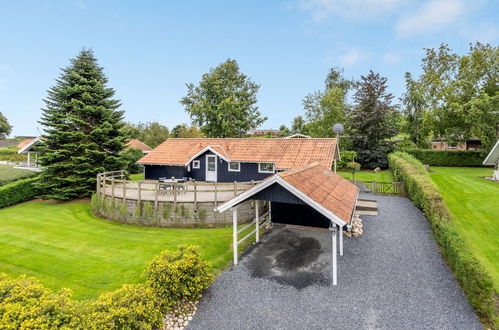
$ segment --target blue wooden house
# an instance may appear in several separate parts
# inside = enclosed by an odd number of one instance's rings
[[[262,180],[275,173],[317,162],[331,169],[335,161],[339,159],[339,149],[335,138],[272,138],[267,139],[261,138],[182,138],[176,139],[172,138],[167,140],[137,162],[144,166],[144,175],[145,179],[157,180],[162,177],[169,178],[190,178],[200,181],[224,182]]]

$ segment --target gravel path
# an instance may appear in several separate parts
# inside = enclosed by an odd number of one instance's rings
[[[422,329],[482,329],[477,318],[441,256],[432,238],[428,222],[417,208],[406,198],[366,195],[362,197],[379,200],[379,216],[363,216],[364,235],[357,238],[344,238],[344,257],[338,256],[338,287],[330,286],[330,266],[331,240],[329,233],[291,229],[273,229],[265,237],[262,243],[256,245],[242,257],[241,263],[222,274],[203,297],[198,311],[188,328],[195,329]]]

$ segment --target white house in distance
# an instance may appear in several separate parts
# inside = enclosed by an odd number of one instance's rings
[[[40,150],[37,149],[37,145],[40,141],[42,137],[33,137],[35,138],[30,138],[23,141],[17,146],[19,147],[18,154],[27,154],[27,162],[19,165],[18,168],[22,168],[35,170],[39,170],[38,159],[38,154]],[[125,149],[132,148],[139,149],[145,154],[149,153],[153,149],[148,146],[142,142],[136,139],[131,139],[125,144]]]
[[[499,140],[498,140],[484,161],[483,164],[484,165],[494,166],[493,179],[497,181],[499,181]]]

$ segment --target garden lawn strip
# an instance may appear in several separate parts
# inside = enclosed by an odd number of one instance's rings
[[[499,235],[499,183],[484,179],[485,176],[491,176],[492,169],[484,168],[430,167],[432,171],[430,174],[432,179],[438,187],[447,205],[454,217],[455,225],[472,250],[474,255],[478,258],[487,269],[493,278],[495,290],[499,293],[499,245],[498,241]]]
[[[101,293],[113,290],[126,283],[136,283],[142,281],[141,275],[147,264],[151,259],[165,249],[174,250],[180,245],[198,245],[204,258],[213,263],[212,270],[217,273],[227,266],[232,256],[231,250],[232,228],[198,229],[152,228],[126,225],[108,222],[95,217],[91,214],[88,201],[76,201],[56,204],[48,202],[32,201],[0,210],[0,271],[13,276],[24,274],[35,277],[51,289],[69,288],[73,290],[75,299],[95,298]]]

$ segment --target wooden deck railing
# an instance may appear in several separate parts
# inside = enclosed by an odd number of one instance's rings
[[[105,195],[112,198],[113,200],[118,199],[125,203],[127,199],[133,199],[139,202],[143,200],[153,201],[156,208],[159,201],[180,202],[193,202],[197,210],[197,203],[211,201],[217,206],[219,202],[224,202],[240,193],[249,189],[260,181],[219,183],[215,182],[202,182],[194,180],[183,183],[178,183],[174,182],[170,184],[171,189],[160,189],[161,182],[154,180],[140,180],[136,181],[126,180],[124,171],[111,171],[97,174],[97,193],[101,195]],[[201,194],[205,198],[199,198]],[[147,192],[152,192],[152,195]]]

